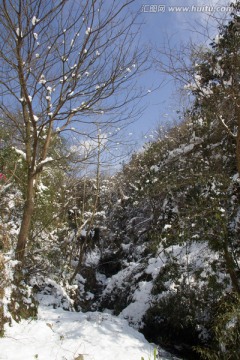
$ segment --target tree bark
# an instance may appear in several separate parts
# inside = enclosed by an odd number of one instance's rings
[[[239,118],[238,125],[237,137],[236,142],[236,153],[237,167],[239,178],[240,176],[240,120]]]
[[[22,221],[17,244],[16,250],[16,254],[15,256],[17,260],[21,261],[22,265],[24,263],[25,253],[26,251],[27,241],[30,229],[31,223],[31,219],[33,214],[34,206],[34,180],[33,176],[29,175],[28,180],[26,199],[24,204]]]

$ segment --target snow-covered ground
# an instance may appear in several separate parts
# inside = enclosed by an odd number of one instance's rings
[[[0,339],[0,360],[28,360],[32,359],[47,360],[135,360],[141,360],[141,356],[146,360],[153,359],[153,355],[154,346],[147,342],[144,336],[129,326],[127,321],[106,313],[95,312],[81,313],[65,311],[60,308],[56,309],[41,305],[39,308],[38,320],[33,320],[23,321],[19,324],[14,322],[12,327],[6,327],[5,337]],[[169,359],[173,358],[163,351],[163,355],[158,359]]]

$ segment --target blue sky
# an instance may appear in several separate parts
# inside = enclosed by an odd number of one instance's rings
[[[169,38],[171,39],[171,46],[176,47],[182,42],[187,42],[191,39],[198,44],[202,42],[209,43],[203,35],[199,34],[208,31],[212,39],[217,33],[216,19],[212,19],[214,14],[218,18],[229,16],[229,12],[225,11],[221,6],[227,6],[228,2],[223,0],[219,1],[213,0],[180,0],[138,0],[134,5],[134,11],[140,11],[140,19],[143,23],[142,32],[141,36],[143,44],[152,44],[152,48],[161,48],[164,42]],[[172,81],[168,77],[168,81],[157,90],[148,94],[147,98],[145,98],[145,110],[141,118],[128,129],[130,134],[138,139],[138,143],[151,138],[151,134],[156,127],[179,118],[175,110],[181,110],[182,106],[175,87]],[[141,83],[146,87],[146,91],[160,84],[163,79],[161,74],[152,68],[141,78]],[[183,11],[170,11],[169,6],[187,6],[191,7],[189,12]],[[151,12],[150,5],[165,5],[165,12]],[[211,11],[210,6],[214,7],[215,13]],[[206,13],[205,9],[210,10]],[[144,8],[145,12],[141,11]]]

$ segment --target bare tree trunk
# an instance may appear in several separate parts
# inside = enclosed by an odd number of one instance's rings
[[[78,263],[73,274],[69,280],[69,284],[73,284],[72,283],[78,273],[80,272],[82,265],[85,253],[86,253],[87,243],[87,236],[85,240],[80,246],[80,251],[79,256]]]
[[[22,262],[23,264],[24,260],[27,242],[27,240],[29,233],[31,223],[31,219],[33,214],[34,206],[34,179],[30,174],[28,178],[27,192],[23,210],[23,214],[20,231],[19,233],[17,245],[16,250],[16,259]]]
[[[238,173],[240,177],[240,118],[239,120],[238,129],[237,133],[236,146],[236,153],[237,167]]]
[[[79,128],[84,123],[82,113],[87,115],[113,113],[116,108],[116,115],[108,117],[89,118],[89,130],[85,135],[92,140],[92,126],[99,122],[104,129],[108,125],[125,124],[138,116],[141,111],[132,111],[139,99],[145,96],[140,88],[136,89],[134,78],[138,77],[140,69],[146,69],[147,52],[138,46],[137,34],[139,26],[135,15],[127,14],[135,0],[126,0],[115,5],[105,6],[102,1],[97,2],[99,9],[96,8],[96,1],[88,0],[80,2],[62,0],[45,5],[44,1],[34,0],[28,1],[0,0],[0,41],[5,44],[6,52],[0,51],[0,110],[16,131],[17,153],[23,156],[28,172],[28,179],[24,185],[26,194],[22,220],[16,251],[16,258],[23,263],[34,207],[35,186],[34,181],[41,173],[46,165],[52,140],[66,130],[73,131],[82,139],[82,132],[71,127],[71,123],[78,122]],[[13,114],[9,104],[15,109],[23,109],[18,115]],[[60,160],[55,153],[54,161]],[[108,61],[110,52],[112,61]],[[114,98],[111,103],[108,98]],[[39,35],[42,40],[37,41]],[[97,197],[96,208],[99,201]]]

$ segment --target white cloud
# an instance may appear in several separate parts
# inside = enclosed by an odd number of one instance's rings
[[[79,141],[81,142],[77,144],[71,146],[70,151],[73,153],[77,153],[80,155],[86,156],[86,155],[91,153],[98,149],[98,140],[99,142],[100,140],[100,146],[101,148],[107,143],[108,139],[107,135],[106,133],[103,133],[99,134],[99,140],[98,139],[97,137],[95,138]]]

